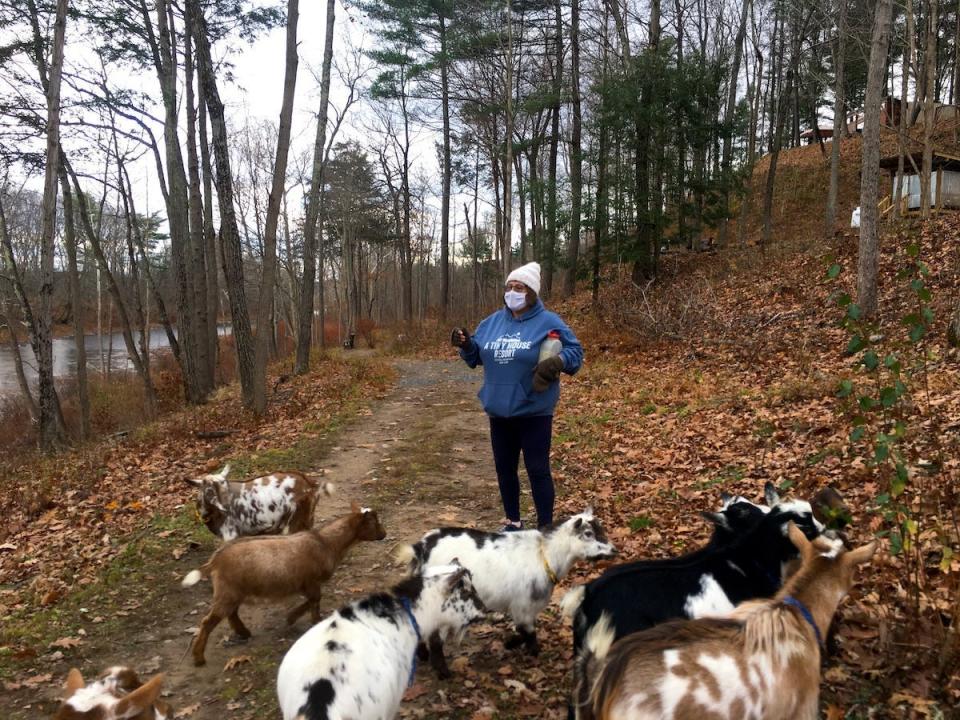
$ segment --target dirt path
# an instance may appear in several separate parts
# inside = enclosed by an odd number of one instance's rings
[[[378,509],[389,536],[383,542],[356,545],[331,580],[322,606],[325,613],[360,595],[390,586],[403,575],[391,557],[398,544],[416,540],[424,531],[442,524],[497,528],[502,517],[490,450],[486,420],[475,398],[481,375],[454,361],[397,361],[398,384],[385,398],[341,430],[322,468],[309,468],[336,485],[335,495],[317,509],[317,525],[344,513],[353,499]],[[207,666],[195,669],[187,652],[191,634],[208,607],[211,586],[206,582],[189,589],[180,587],[178,579],[207,558],[208,546],[191,550],[155,574],[161,589],[146,603],[137,605],[135,588],[125,622],[93,627],[79,653],[54,659],[48,670],[61,679],[70,665],[79,663],[89,674],[120,661],[133,665],[143,676],[159,670],[167,674],[166,693],[179,716],[196,720],[274,720],[279,717],[275,697],[275,669],[292,642],[309,627],[307,617],[289,629],[282,620],[293,599],[281,606],[258,604],[243,606],[241,614],[254,636],[244,645],[229,644],[230,626],[224,622],[212,634],[206,652]],[[481,706],[493,707],[481,690],[476,672],[506,675],[499,627],[481,626],[452,657],[462,676],[449,683],[439,683],[422,667],[401,716],[471,718]],[[37,698],[17,692],[8,711],[11,720],[36,716]],[[476,717],[494,717],[485,710]]]

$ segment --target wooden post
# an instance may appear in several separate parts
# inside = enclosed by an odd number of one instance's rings
[[[938,213],[942,208],[942,193],[943,171],[942,165],[936,172],[937,185],[936,190],[936,209]]]

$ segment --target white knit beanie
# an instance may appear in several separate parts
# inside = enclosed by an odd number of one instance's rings
[[[540,265],[536,262],[531,262],[514,269],[508,276],[506,282],[515,281],[521,282],[529,288],[539,295],[540,285]]]

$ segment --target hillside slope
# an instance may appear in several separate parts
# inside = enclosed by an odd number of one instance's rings
[[[841,326],[845,311],[836,300],[843,291],[855,297],[858,235],[846,229],[824,239],[822,220],[829,166],[814,146],[784,152],[775,197],[775,236],[770,247],[725,248],[713,253],[667,253],[658,280],[645,288],[630,284],[628,268],[611,276],[596,305],[584,293],[560,311],[585,318],[576,325],[588,355],[582,372],[569,385],[557,423],[567,510],[575,510],[588,497],[601,507],[627,557],[676,555],[706,533],[698,512],[718,504],[721,491],[758,498],[766,480],[807,498],[829,483],[845,496],[854,520],[846,532],[851,545],[881,536],[884,550],[838,613],[838,650],[825,663],[823,708],[828,717],[948,717],[960,703],[960,669],[956,624],[960,619],[960,532],[957,519],[960,478],[960,355],[946,343],[947,322],[960,297],[960,213],[945,212],[925,224],[914,218],[881,225],[880,314],[875,323],[859,328]],[[859,138],[844,142],[840,217],[848,216],[859,191]],[[899,397],[885,390],[897,380],[883,364],[871,374],[846,350],[859,330],[879,359],[896,358],[904,391]],[[908,478],[902,487],[892,462],[878,454],[878,433],[903,457]],[[931,314],[926,334],[914,345],[907,320],[926,306]],[[860,396],[874,398],[876,408],[857,410]],[[760,166],[753,185],[762,187],[766,168]],[[828,280],[827,269],[837,262],[839,275]],[[845,380],[855,389],[842,398]]]

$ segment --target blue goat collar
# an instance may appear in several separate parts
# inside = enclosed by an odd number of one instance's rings
[[[411,624],[415,632],[418,646],[422,641],[421,631],[417,621],[413,613],[409,599],[404,597],[400,599],[400,604],[406,613]],[[408,687],[411,687],[414,683],[417,666],[417,651],[415,647],[408,683]]]
[[[800,601],[794,597],[788,595],[781,600],[784,605],[788,605],[797,609],[803,617],[813,629],[819,646],[823,649],[824,645],[820,630],[817,626],[809,609]]]

